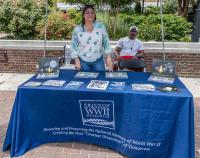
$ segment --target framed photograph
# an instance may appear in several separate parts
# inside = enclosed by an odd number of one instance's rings
[[[152,68],[152,75],[161,77],[174,78],[176,73],[176,62],[173,60],[167,60],[153,59]]]
[[[171,84],[173,83],[175,79],[176,69],[176,62],[173,60],[167,60],[153,59],[152,68],[152,75],[150,76],[148,80],[151,81],[163,83],[167,83]]]
[[[57,57],[53,57],[51,58],[43,58],[39,59],[39,71],[37,77],[37,79],[50,78],[58,78],[59,76],[59,58]]]

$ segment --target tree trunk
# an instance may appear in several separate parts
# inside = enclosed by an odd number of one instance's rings
[[[197,5],[196,3],[197,7],[195,9],[194,23],[193,27],[192,36],[192,42],[200,42],[200,28],[199,30],[200,26],[200,20],[199,22],[200,16],[200,1],[198,1]]]
[[[145,0],[142,0],[142,10],[141,11],[143,15],[144,12],[144,4]]]
[[[180,16],[187,17],[188,12],[189,0],[178,0],[178,15]]]

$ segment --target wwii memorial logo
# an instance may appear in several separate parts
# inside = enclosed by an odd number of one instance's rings
[[[100,127],[112,129],[115,129],[115,125],[114,110],[114,101],[108,100],[79,100],[80,107],[82,118],[83,125]]]

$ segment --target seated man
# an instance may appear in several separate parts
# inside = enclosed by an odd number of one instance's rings
[[[127,37],[121,38],[118,42],[115,50],[115,54],[118,60],[127,59],[142,59],[143,61],[144,50],[142,42],[136,38],[138,33],[138,28],[136,26],[132,26],[130,29],[129,36]],[[129,68],[130,70],[139,71],[144,71],[144,68]]]

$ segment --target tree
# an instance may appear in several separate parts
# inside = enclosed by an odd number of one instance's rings
[[[180,16],[187,17],[188,13],[189,0],[178,0],[178,15]]]
[[[142,13],[141,4],[139,0],[136,1],[135,10],[136,15],[137,14],[141,14]]]
[[[13,38],[18,39],[32,39],[36,36],[36,32],[35,27],[38,21],[43,18],[44,12],[44,5],[33,0],[18,0],[14,1],[10,0],[5,0],[0,7],[0,31],[2,31],[8,34]]]
[[[112,14],[114,16],[114,20],[113,18],[115,25],[114,23],[113,32],[116,33],[117,17],[117,16],[119,13],[120,9],[122,9],[127,6],[132,4],[132,3],[136,1],[134,0],[88,0],[90,1],[86,0],[79,0],[79,3],[84,4],[88,4],[90,3],[98,5],[102,5],[109,6],[109,14]],[[77,1],[73,0],[67,0],[67,2],[71,2],[72,3],[76,2],[77,4]]]

